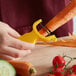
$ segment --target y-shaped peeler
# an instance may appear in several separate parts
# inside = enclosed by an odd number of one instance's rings
[[[41,24],[42,21],[41,19],[37,21],[33,24],[33,31],[29,33],[25,34],[20,37],[19,38],[19,39],[27,42],[34,43],[35,44],[38,40],[41,41],[39,40],[46,41],[47,42],[52,40],[53,41],[57,41],[57,39],[55,35],[53,35],[46,37],[45,36],[49,34],[49,33],[51,29],[51,32],[55,31],[56,29],[60,27],[71,19],[76,15],[76,0],[71,0],[71,2],[60,12],[51,20],[47,23],[45,27]],[[36,28],[36,27],[39,23],[40,24],[42,25],[43,28],[38,32]]]
[[[37,20],[37,21],[33,23],[33,28],[32,32],[28,33],[25,34],[18,38],[19,39],[26,42],[33,43],[35,44],[37,41],[42,41],[46,42],[51,41],[57,41],[57,39],[55,35],[53,35],[46,37],[40,34],[37,29],[37,25],[39,25],[40,24],[43,28],[49,35],[50,31],[47,27],[45,27],[40,23],[42,23],[42,19],[41,19]],[[46,30],[47,28],[48,30],[49,31]]]

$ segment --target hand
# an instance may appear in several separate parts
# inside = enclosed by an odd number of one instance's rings
[[[13,59],[20,57],[22,57],[30,53],[31,53],[31,49],[35,46],[34,44],[25,42],[22,41],[17,39],[20,35],[13,29],[6,24],[1,22],[0,23],[0,58],[5,59],[7,60],[8,58],[8,60]]]

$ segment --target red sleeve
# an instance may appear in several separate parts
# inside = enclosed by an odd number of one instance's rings
[[[1,1],[0,4],[0,21],[2,21],[1,12]]]

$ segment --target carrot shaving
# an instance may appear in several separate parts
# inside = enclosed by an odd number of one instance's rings
[[[69,39],[65,39],[61,38],[63,39],[56,41],[58,42],[46,42],[48,43],[42,42],[36,44],[38,45],[44,45],[57,46],[61,46],[72,47],[76,47],[76,35],[74,34],[70,34],[69,32]]]

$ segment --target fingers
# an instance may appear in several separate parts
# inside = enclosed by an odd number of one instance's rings
[[[0,59],[9,60],[15,60],[15,58],[4,54],[0,53]]]
[[[1,29],[0,27],[1,31],[0,32],[5,32],[12,36],[13,37],[17,38],[21,35],[17,32],[7,24],[2,22],[0,22]]]
[[[23,50],[27,49],[31,49],[35,47],[35,45],[31,43],[24,42],[15,38],[11,37],[10,36],[8,43],[7,41],[8,46],[9,46],[19,49],[23,49]]]
[[[0,50],[0,53],[2,53],[16,58],[21,57],[23,57],[32,52],[29,50],[19,50],[11,47],[5,46],[5,48],[4,46],[2,50]]]
[[[12,57],[18,58],[16,57],[22,57],[30,53],[31,51],[27,49],[31,49],[35,46],[33,44],[21,41],[17,39],[20,35],[13,29],[6,24],[4,23],[0,23],[1,26],[0,31],[0,57],[4,59],[12,59]],[[10,56],[11,56],[11,57],[10,58]]]
[[[18,60],[22,59],[22,57],[16,58],[15,58],[11,56],[5,55],[7,54],[0,53],[0,59],[9,60]]]
[[[13,29],[11,27],[10,30],[8,32],[9,35],[16,38],[20,37],[20,34]]]

